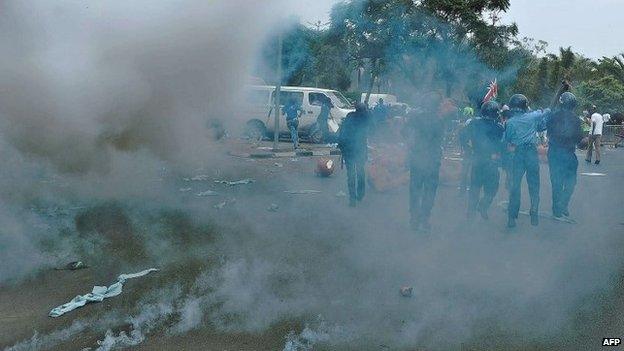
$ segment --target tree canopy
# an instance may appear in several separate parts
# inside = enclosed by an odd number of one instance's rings
[[[502,101],[517,91],[527,95],[535,107],[548,105],[564,79],[570,81],[582,104],[596,104],[601,110],[623,111],[621,89],[624,84],[624,55],[592,61],[570,48],[561,48],[557,54],[546,54],[547,43],[526,38],[519,39],[516,24],[503,24],[500,20],[501,14],[509,10],[510,0],[350,0],[340,2],[333,7],[328,26],[312,28],[299,23],[292,25],[284,34],[283,64],[284,72],[282,83],[367,92],[376,88],[380,91],[402,95],[408,102],[413,96],[426,91],[437,90],[449,97],[465,103],[477,104],[483,96],[489,82],[498,79]],[[265,65],[259,74],[269,81],[273,81],[276,56],[275,39],[270,38],[262,53]]]

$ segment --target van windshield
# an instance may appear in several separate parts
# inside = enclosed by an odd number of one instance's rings
[[[332,101],[335,106],[342,109],[352,109],[353,107],[352,105],[346,97],[341,93],[337,91],[331,91],[329,94]]]

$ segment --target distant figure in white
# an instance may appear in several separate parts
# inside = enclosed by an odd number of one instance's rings
[[[600,152],[601,148],[601,143],[603,131],[603,126],[605,122],[604,118],[601,114],[597,113],[597,109],[596,106],[592,106],[591,111],[591,116],[589,122],[591,128],[589,134],[589,138],[588,142],[587,153],[585,161],[588,163],[592,163],[592,157],[595,149],[595,163],[596,165],[600,164],[601,160],[601,156]]]

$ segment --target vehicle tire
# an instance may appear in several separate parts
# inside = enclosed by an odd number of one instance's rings
[[[323,134],[319,127],[317,123],[314,124],[314,125],[310,127],[309,132],[309,141],[314,144],[319,144],[323,142]]]
[[[245,127],[244,136],[250,140],[255,141],[259,141],[265,139],[267,136],[267,129],[264,123],[259,120],[255,119],[247,122]]]

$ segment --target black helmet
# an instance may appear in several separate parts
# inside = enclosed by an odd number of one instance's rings
[[[363,113],[363,112],[367,112],[368,108],[367,108],[366,104],[359,102],[355,104],[355,108],[356,112]]]
[[[486,118],[493,119],[494,119],[498,118],[500,109],[500,104],[493,100],[486,103],[481,106],[481,115]]]
[[[564,92],[560,97],[559,102],[561,105],[563,109],[569,110],[573,110],[576,108],[577,104],[577,99],[575,95],[569,92]]]
[[[528,100],[525,95],[519,94],[514,94],[510,99],[509,104],[508,104],[511,110],[515,110],[526,111],[528,110]]]

